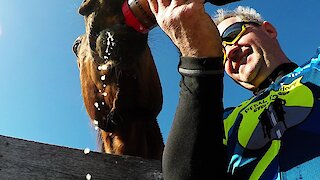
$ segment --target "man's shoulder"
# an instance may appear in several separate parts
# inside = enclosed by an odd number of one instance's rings
[[[320,46],[316,49],[316,53],[312,56],[311,56],[310,60],[309,60],[300,66],[301,68],[302,66],[302,68],[307,66],[308,67],[311,65],[309,64],[318,65],[320,62]]]

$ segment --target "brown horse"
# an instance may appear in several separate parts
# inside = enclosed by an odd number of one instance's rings
[[[86,30],[85,34],[80,36],[74,43],[73,50],[77,56],[80,75],[82,94],[87,112],[93,124],[99,127],[99,135],[101,147],[105,152],[120,155],[130,155],[153,159],[161,159],[164,146],[163,139],[156,119],[162,107],[162,103],[163,99],[161,86],[157,70],[147,42],[148,38],[148,34],[142,34],[135,31],[130,27],[126,25],[121,9],[122,4],[125,0],[84,0],[79,9],[79,13],[84,16]]]

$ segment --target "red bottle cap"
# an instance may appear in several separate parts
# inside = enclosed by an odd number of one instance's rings
[[[127,0],[123,3],[122,7],[122,11],[125,18],[125,21],[127,25],[132,27],[137,31],[142,33],[146,33],[150,30],[146,27],[145,27],[133,13],[129,6],[128,2]]]

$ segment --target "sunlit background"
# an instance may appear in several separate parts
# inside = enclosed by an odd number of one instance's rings
[[[89,121],[83,102],[80,89],[79,74],[75,57],[71,50],[74,39],[84,32],[84,26],[83,17],[78,14],[77,10],[82,0],[31,0],[27,1],[21,0],[0,0],[0,135],[8,136],[57,145],[80,149],[89,148],[96,151],[96,133]],[[239,5],[251,6],[255,8],[278,29],[278,35],[280,43],[290,59],[300,65],[314,55],[316,48],[320,45],[319,24],[320,10],[320,1],[316,0],[293,1],[289,0],[244,0],[244,1],[224,6],[231,9]],[[163,108],[158,118],[158,120],[165,142],[171,125],[178,99],[178,84],[180,77],[177,71],[178,53],[174,46],[158,27],[150,32],[149,42],[159,73],[162,85],[164,98]],[[242,101],[251,96],[251,93],[237,86],[225,75],[224,97],[225,107],[238,105]],[[212,16],[217,7],[207,4],[208,13]]]

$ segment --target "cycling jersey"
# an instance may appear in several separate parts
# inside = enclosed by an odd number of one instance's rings
[[[298,178],[303,179],[316,179],[320,177],[320,57],[318,53],[318,56],[311,59],[310,63],[298,68],[277,80],[268,87],[234,109],[229,109],[225,113],[224,125],[225,135],[224,144],[227,145],[228,161],[228,172],[234,177],[239,177],[245,179],[294,179]]]

